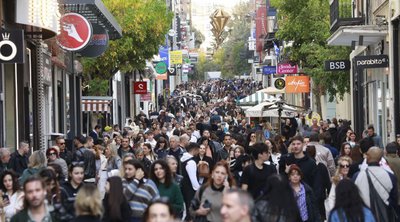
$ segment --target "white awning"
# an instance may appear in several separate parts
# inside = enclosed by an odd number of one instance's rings
[[[265,101],[270,98],[273,97],[263,92],[257,91],[259,92],[257,92],[239,100],[238,103],[239,106],[244,106],[255,105]]]
[[[110,97],[86,97],[82,97],[82,111],[85,112],[110,112],[110,106],[112,102],[112,98]]]
[[[278,106],[274,103],[276,102],[264,102],[257,105],[246,110],[245,113],[246,117],[279,117]],[[298,110],[294,107],[284,104],[282,107],[282,112],[281,117],[287,118],[296,116]]]
[[[388,31],[386,26],[370,25],[362,25],[358,26],[344,26],[340,27],[328,38],[327,43],[328,45],[345,46],[351,46],[353,41],[357,42],[356,46],[358,44],[361,35],[363,40],[363,46],[367,46],[378,42],[384,39],[387,34],[388,36]]]

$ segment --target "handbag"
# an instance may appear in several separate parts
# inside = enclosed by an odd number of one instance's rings
[[[200,177],[208,178],[210,173],[210,169],[208,163],[204,162],[202,162],[198,164],[198,173]]]
[[[390,208],[394,208],[386,205],[375,188],[370,177],[368,169],[366,171],[369,186],[370,196],[370,206],[371,210],[375,216],[377,222],[392,222],[396,221],[396,215],[394,209],[390,209]]]

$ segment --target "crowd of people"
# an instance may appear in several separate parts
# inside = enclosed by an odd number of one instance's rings
[[[399,220],[400,158],[398,154],[400,139],[383,146],[382,140],[375,132],[373,126],[369,126],[364,135],[356,135],[349,121],[336,119],[321,121],[314,119],[308,125],[302,113],[296,118],[283,120],[280,132],[264,119],[255,123],[247,121],[240,107],[236,105],[238,100],[258,90],[260,86],[258,82],[237,79],[190,83],[178,86],[170,98],[159,97],[160,110],[146,114],[142,112],[121,128],[117,125],[105,129],[96,125],[88,136],[77,135],[69,148],[64,137],[55,138],[54,145],[44,152],[36,151],[30,153],[29,143],[21,142],[14,153],[5,148],[0,148],[0,209],[1,221],[133,221],[157,222],[168,221],[218,222],[317,222],[321,221],[344,222],[390,222]]]

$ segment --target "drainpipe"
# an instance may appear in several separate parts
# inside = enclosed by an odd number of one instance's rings
[[[400,115],[398,115],[400,111],[400,97],[399,86],[400,76],[399,65],[395,62],[394,62],[393,71],[393,82],[394,104],[394,119],[395,135],[396,135],[400,133]],[[392,24],[393,29],[392,34],[393,32],[392,42],[393,40],[393,57],[392,61],[398,61],[399,61],[399,20],[395,20]]]

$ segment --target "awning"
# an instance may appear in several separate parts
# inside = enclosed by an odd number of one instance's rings
[[[88,97],[82,97],[82,111],[85,112],[108,112],[108,114],[111,110],[110,106],[111,106],[112,101],[112,97],[99,97],[92,96]]]
[[[345,46],[351,46],[353,41],[358,43],[355,45],[361,45],[359,42],[361,35],[363,41],[362,45],[366,46],[376,43],[385,38],[388,33],[387,26],[369,25],[362,25],[360,26],[344,26],[340,27],[328,38],[327,43],[328,45]]]
[[[256,92],[261,92],[269,94],[284,94],[285,92],[285,90],[281,90],[277,89],[274,87],[269,87],[262,89]]]
[[[101,0],[64,0],[63,3],[65,9],[65,13],[72,12],[78,13],[82,15],[86,18],[92,23],[96,23],[104,27],[108,32],[109,38],[110,40],[117,39],[122,37],[122,29],[117,22],[113,15],[110,13]]]
[[[245,113],[246,117],[279,117],[278,107],[276,106],[274,102],[267,101],[259,104],[253,107],[246,110]],[[288,105],[283,105],[282,109],[282,113],[281,117],[287,118],[290,117],[295,117],[297,113],[298,110],[294,107],[292,107]]]
[[[262,102],[271,97],[272,96],[267,96],[269,95],[263,92],[257,91],[259,92],[257,92],[239,100],[238,103],[239,106],[246,106],[260,104],[258,103]]]

